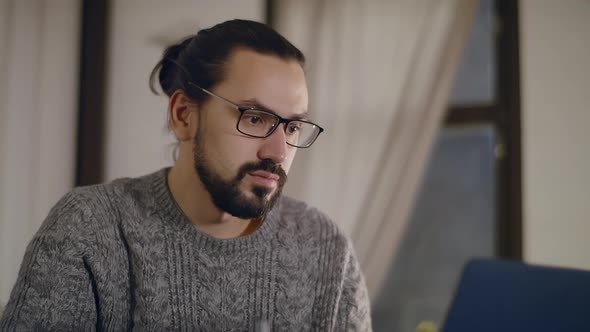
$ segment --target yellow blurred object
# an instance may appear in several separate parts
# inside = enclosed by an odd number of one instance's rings
[[[423,321],[419,323],[416,328],[416,332],[436,332],[438,331],[435,323],[431,321]]]

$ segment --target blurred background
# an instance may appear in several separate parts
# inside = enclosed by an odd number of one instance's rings
[[[0,308],[8,299],[27,245],[50,209],[70,188],[146,174],[172,164],[172,136],[166,129],[167,99],[150,93],[147,77],[166,46],[188,35],[233,17],[267,22],[298,46],[309,58],[306,67],[312,117],[327,130],[312,148],[299,151],[285,192],[323,209],[353,239],[371,295],[375,331],[415,331],[417,326],[441,326],[464,263],[472,257],[496,257],[552,265],[590,269],[590,181],[586,171],[590,169],[590,113],[586,110],[590,100],[590,0],[297,0],[0,0],[0,263]]]

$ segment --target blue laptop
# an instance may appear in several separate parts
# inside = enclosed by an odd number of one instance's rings
[[[479,259],[468,262],[465,268],[442,330],[444,332],[500,332],[523,332],[532,331],[537,332],[590,331],[590,271],[537,266],[518,262]]]

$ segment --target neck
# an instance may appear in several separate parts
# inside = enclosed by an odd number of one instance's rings
[[[246,220],[238,218],[218,209],[214,204],[209,194],[200,180],[194,169],[177,162],[175,166],[170,170],[167,176],[167,181],[169,189],[174,199],[181,210],[190,221],[198,230],[215,238],[222,239],[236,238],[242,236],[250,234],[257,229],[260,222],[256,221]]]

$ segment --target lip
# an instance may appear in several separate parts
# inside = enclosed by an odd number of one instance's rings
[[[281,178],[277,175],[269,172],[263,171],[256,171],[248,174],[253,178],[254,182],[260,185],[267,187],[274,187],[277,185],[278,181]]]
[[[281,178],[276,174],[264,171],[256,171],[248,174],[251,174],[249,175],[260,177],[269,179],[277,181]]]

